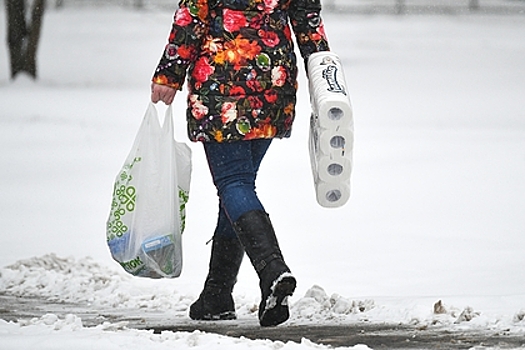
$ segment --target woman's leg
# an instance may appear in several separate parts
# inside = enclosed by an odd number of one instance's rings
[[[271,139],[259,139],[261,140],[243,141],[228,143],[205,143],[204,146],[211,174],[220,199],[220,204],[224,211],[230,222],[234,222],[243,214],[249,211],[256,210],[265,210],[257,195],[255,189],[255,180],[262,160],[271,143]]]
[[[255,140],[231,143],[211,144],[205,144],[205,149],[211,173],[220,198],[221,208],[220,215],[223,211],[230,221],[260,279],[261,297],[261,303],[259,307],[259,318],[261,326],[274,326],[287,320],[289,316],[287,300],[295,289],[296,282],[285,262],[281,253],[273,227],[255,191],[255,181],[260,164],[270,144],[270,140]]]
[[[208,274],[202,291],[198,299],[190,307],[189,317],[195,320],[227,320],[236,318],[235,307],[232,295],[233,288],[236,282],[238,273],[244,256],[244,249],[237,236],[224,235],[229,231],[234,231],[228,221],[226,227],[219,223],[215,231],[212,243]],[[225,227],[228,231],[223,231]]]
[[[214,233],[208,274],[202,291],[198,299],[190,307],[190,318],[197,320],[224,320],[236,318],[235,309],[232,293],[244,254],[244,249],[240,242],[220,199],[217,225]],[[245,167],[243,178],[255,178],[260,164],[270,142],[256,142],[251,145],[247,143],[238,146],[248,146],[245,151],[233,146],[233,153],[237,155],[236,162],[247,162],[249,166]],[[215,172],[223,172],[222,167],[228,168],[226,160],[228,155],[231,151],[232,147],[210,147],[215,149],[210,151],[212,164],[218,164],[219,168]],[[256,208],[261,208],[263,205],[256,204]],[[259,200],[252,199],[255,203]]]

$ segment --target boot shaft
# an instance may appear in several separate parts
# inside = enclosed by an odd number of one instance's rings
[[[288,297],[292,295],[296,287],[296,279],[291,275],[290,270],[285,263],[271,222],[268,216],[264,211],[257,210],[245,213],[235,222],[233,226],[246,252],[258,274],[260,282],[261,296],[261,302],[259,306],[259,319],[261,326],[274,326],[284,322],[289,318]]]
[[[215,293],[231,293],[236,282],[238,273],[244,256],[244,249],[241,243],[237,237],[233,238],[229,238],[218,235],[214,235],[209,266],[209,271],[205,285],[205,289],[216,289]]]
[[[268,214],[263,211],[255,210],[243,214],[233,225],[234,228],[246,252],[258,274],[261,275],[262,271],[274,260],[284,261],[277,239],[273,226],[269,218]]]

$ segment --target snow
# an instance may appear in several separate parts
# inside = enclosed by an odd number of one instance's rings
[[[266,340],[248,340],[209,334],[196,331],[191,333],[183,332],[164,332],[160,334],[155,334],[151,331],[135,330],[123,328],[119,325],[105,324],[90,328],[84,328],[79,318],[74,315],[67,315],[64,319],[60,319],[54,315],[50,314],[44,316],[40,319],[23,322],[21,326],[11,323],[7,324],[0,319],[0,334],[2,341],[2,349],[27,349],[31,348],[46,349],[95,349],[99,350],[128,349],[155,349],[159,350],[170,349],[235,349],[272,350],[280,349],[284,350],[307,349],[328,349],[328,347],[315,344],[304,338],[301,343],[289,342],[285,343]],[[371,349],[364,345],[358,345],[351,348],[358,350]]]
[[[341,209],[323,209],[316,204],[309,163],[307,142],[309,105],[304,73],[301,77],[297,120],[292,139],[274,142],[260,171],[258,190],[276,228],[282,250],[300,285],[291,301],[292,316],[288,324],[361,322],[394,323],[428,326],[438,325],[452,329],[503,330],[518,334],[525,334],[525,215],[525,41],[525,16],[346,16],[324,15],[332,48],[343,60],[355,110],[356,137],[351,201]],[[205,244],[213,233],[217,203],[200,144],[192,144],[194,168],[184,243],[184,267],[180,279],[153,281],[128,277],[111,259],[105,243],[105,222],[108,215],[113,181],[130,148],[148,102],[150,77],[167,37],[172,14],[168,12],[107,8],[68,8],[46,12],[39,55],[39,81],[35,83],[24,77],[10,82],[6,47],[0,46],[0,220],[0,293],[127,310],[135,308],[163,311],[169,317],[187,318],[187,308],[198,295],[206,274],[210,246]],[[231,338],[200,332],[155,334],[108,323],[95,327],[84,327],[78,314],[62,317],[50,313],[41,318],[11,323],[0,321],[0,342],[3,349],[91,348],[104,349],[222,348],[289,349],[328,348],[305,340],[301,344]],[[259,294],[256,275],[246,259],[234,293],[240,322],[255,322]],[[179,93],[175,102],[177,139],[186,140],[183,114],[185,94]],[[0,9],[0,37],[5,37],[5,12]],[[441,299],[443,307],[433,307]]]

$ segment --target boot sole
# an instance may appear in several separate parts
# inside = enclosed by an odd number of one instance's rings
[[[296,287],[296,279],[290,275],[282,275],[272,288],[272,293],[268,298],[265,304],[265,308],[260,317],[260,326],[267,327],[276,326],[286,321],[289,317],[288,297],[292,295]]]
[[[219,314],[209,314],[203,315],[199,317],[196,317],[193,315],[189,315],[191,319],[199,321],[199,320],[206,321],[214,321],[231,320],[235,320],[236,316],[235,312],[231,311],[227,311]]]

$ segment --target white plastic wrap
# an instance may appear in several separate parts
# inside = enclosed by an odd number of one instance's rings
[[[339,57],[331,52],[320,52],[310,55],[308,63],[308,69],[309,87],[312,110],[309,139],[311,164],[317,201],[322,207],[339,207],[344,205],[350,197],[350,179],[352,168],[352,160],[354,136],[353,117],[352,105],[349,97],[343,70]]]

